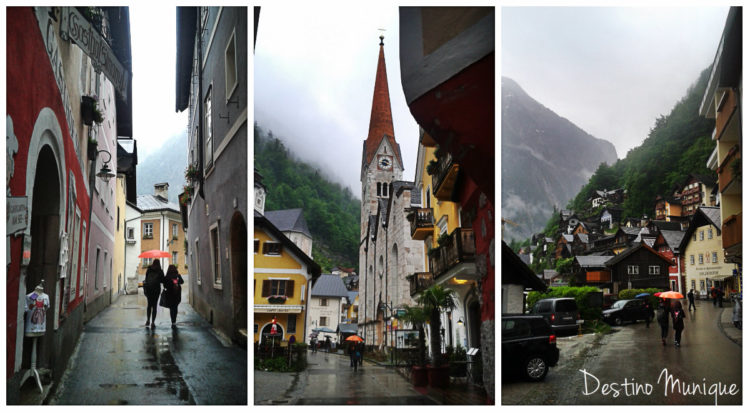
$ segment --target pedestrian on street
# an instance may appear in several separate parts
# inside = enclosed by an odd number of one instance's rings
[[[330,337],[326,336],[325,345],[326,348],[326,352],[330,352],[331,346],[331,342]]]
[[[356,372],[356,366],[358,363],[356,356],[357,351],[355,343],[351,343],[348,348],[348,352],[350,357],[350,367],[354,367]]]
[[[365,347],[364,342],[360,342],[357,346],[358,347],[359,355],[358,362],[359,360],[359,365],[362,366],[363,364],[363,359]]]
[[[672,319],[673,323],[673,327],[675,331],[675,346],[680,347],[681,338],[681,334],[684,328],[684,322],[685,314],[679,301],[677,301],[674,306],[674,307],[670,312]]]
[[[176,265],[170,265],[168,268],[167,273],[163,280],[164,289],[163,293],[165,302],[170,311],[170,315],[172,328],[176,327],[177,308],[181,300],[181,285],[184,284],[184,280],[178,272]]]
[[[687,296],[689,301],[689,312],[691,308],[694,310],[695,310],[695,296],[694,289],[690,288],[692,289],[689,291]]]
[[[650,302],[648,298],[646,298],[645,301],[646,318],[645,320],[646,328],[649,328],[651,320],[654,316],[654,312],[652,306],[651,308]]]
[[[718,306],[721,308],[723,308],[723,297],[724,291],[720,288],[718,289],[717,290],[717,294]]]
[[[160,286],[165,276],[161,268],[160,262],[157,258],[148,268],[143,285],[144,294],[147,299],[147,315],[146,326],[155,327],[155,322],[157,307],[159,296],[161,290]]]
[[[666,300],[662,300],[657,312],[656,318],[661,328],[661,336],[662,344],[666,346],[666,339],[668,334],[669,320],[669,305]]]
[[[711,295],[713,302],[713,306],[716,307],[717,303],[717,292],[715,287],[712,287],[711,290]]]
[[[316,338],[312,338],[311,341],[311,345],[312,351],[314,354],[317,350],[317,340]]]

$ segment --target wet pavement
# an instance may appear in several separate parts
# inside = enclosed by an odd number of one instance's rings
[[[349,366],[349,357],[321,352],[307,352],[308,369],[297,374],[283,373],[255,372],[254,397],[256,404],[338,405],[430,405],[437,404],[434,400],[416,391],[411,384],[393,369],[380,366],[365,361],[356,372]],[[287,385],[274,386],[273,379]]]
[[[653,404],[736,405],[742,403],[742,347],[722,332],[721,316],[724,309],[714,308],[710,302],[698,301],[696,310],[687,314],[680,348],[673,346],[674,330],[670,327],[667,346],[661,344],[659,325],[653,322],[648,329],[643,322],[621,326],[615,333],[604,336],[588,335],[581,337],[576,336],[558,339],[561,356],[558,366],[551,368],[545,380],[540,383],[530,383],[515,379],[503,381],[501,389],[502,404],[574,404],[587,405],[610,404]]]
[[[154,330],[145,326],[146,300],[140,289],[138,295],[121,296],[110,306],[86,324],[68,369],[49,404],[71,405],[147,405],[232,404],[247,404],[247,354],[245,350],[220,340],[205,321],[187,303],[187,288],[183,288],[183,299],[178,308],[177,327],[172,329],[168,309],[159,307]]]

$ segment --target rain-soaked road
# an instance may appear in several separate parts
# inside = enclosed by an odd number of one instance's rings
[[[698,301],[696,311],[689,312],[683,333],[681,347],[677,348],[672,344],[674,332],[671,327],[667,346],[661,346],[659,325],[653,322],[648,329],[644,323],[626,324],[615,333],[597,339],[592,336],[579,338],[575,337],[561,339],[561,346],[576,346],[576,341],[583,343],[572,351],[561,351],[560,364],[551,370],[543,383],[529,383],[518,380],[505,381],[502,385],[502,404],[660,404],[733,405],[742,403],[742,348],[723,334],[718,327],[720,309],[705,301]]]
[[[302,379],[304,389],[296,404],[314,405],[339,405],[343,404],[366,405],[411,405],[436,404],[433,400],[415,391],[412,385],[394,370],[364,362],[363,366],[356,373],[349,366],[349,361],[348,357],[318,352],[314,353],[308,352],[308,368]]]
[[[50,403],[64,405],[98,405],[119,404],[142,405],[206,404],[247,404],[247,354],[245,350],[222,342],[211,331],[211,327],[188,305],[187,288],[183,288],[183,299],[178,308],[177,327],[172,330],[168,309],[159,307],[155,330],[144,326],[146,301],[140,289],[138,295],[122,296],[85,326],[71,363]]]

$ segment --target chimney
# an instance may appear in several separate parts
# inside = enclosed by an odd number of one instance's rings
[[[165,182],[166,183],[160,183],[154,184],[154,195],[156,196],[160,196],[166,200],[170,199],[168,197],[168,190],[169,184]]]

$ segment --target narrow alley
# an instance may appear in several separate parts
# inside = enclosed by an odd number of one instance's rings
[[[183,288],[183,298],[179,308],[176,328],[172,328],[167,309],[159,307],[154,330],[145,326],[146,299],[140,289],[137,295],[123,295],[86,325],[69,366],[56,392],[49,400],[49,404],[66,405],[140,405],[247,404],[247,352],[213,333],[211,326],[200,317],[187,302],[187,288]]]

